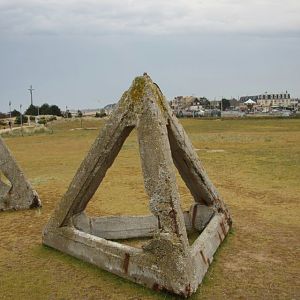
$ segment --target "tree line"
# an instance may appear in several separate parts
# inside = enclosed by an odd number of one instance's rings
[[[62,113],[60,109],[57,105],[49,105],[48,103],[44,103],[43,105],[39,107],[37,106],[31,105],[27,108],[23,114],[24,115],[38,116],[39,115],[47,115],[62,116]],[[20,116],[20,111],[19,111],[15,109],[8,113],[4,113],[0,112],[0,118],[8,118],[11,114],[11,117],[15,117]]]
[[[45,103],[39,107],[38,106],[30,105],[27,109],[24,114],[27,115],[31,115],[35,116],[40,115],[50,115],[61,116],[62,114],[60,108],[56,105],[50,105],[47,103]]]

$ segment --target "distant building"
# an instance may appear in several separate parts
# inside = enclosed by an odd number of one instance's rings
[[[218,110],[221,106],[221,100],[211,100],[210,103],[211,108],[218,108]]]
[[[177,96],[171,101],[169,103],[174,113],[179,117],[192,117],[203,116],[205,111],[205,109],[210,108],[210,103],[208,99],[204,97],[184,96]]]
[[[177,112],[178,111],[187,109],[190,106],[197,101],[197,98],[193,96],[176,96],[171,102],[170,100],[170,105],[173,111]]]
[[[199,111],[210,106],[210,103],[207,98],[203,97],[187,96],[176,96],[171,102],[170,100],[170,105],[173,111],[177,112],[185,110],[195,111]]]
[[[290,94],[286,91],[285,93],[277,94],[269,94],[267,93],[260,95],[257,101],[257,104],[263,107],[270,107],[274,108],[283,107],[291,107],[291,99]]]
[[[233,110],[239,107],[240,102],[236,99],[234,98],[230,99],[229,98],[230,105],[230,109],[234,109]]]
[[[229,99],[223,98],[223,101],[228,101],[229,105],[227,109],[230,110],[235,110],[239,108],[240,104],[240,103],[237,99],[233,98]],[[221,109],[221,100],[210,100],[210,108],[214,108]]]
[[[249,100],[249,99],[253,101],[257,102],[257,101],[259,97],[258,95],[254,96],[243,96],[239,98],[239,102],[242,103],[243,103]]]
[[[299,102],[294,100],[296,100],[297,99],[292,99],[290,94],[286,91],[285,93],[274,94],[268,93],[267,92],[263,94],[252,96],[243,96],[239,98],[240,103],[244,103],[250,99],[256,102],[256,108],[260,107],[265,110],[267,109],[276,108],[290,108],[295,107],[295,105]]]

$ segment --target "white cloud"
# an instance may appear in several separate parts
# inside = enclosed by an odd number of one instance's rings
[[[300,0],[279,0],[192,0],[91,0],[82,1],[76,0],[0,0],[0,32],[8,34],[72,34],[87,35],[119,33],[166,34],[214,32],[235,32],[261,34],[292,33],[300,34]]]

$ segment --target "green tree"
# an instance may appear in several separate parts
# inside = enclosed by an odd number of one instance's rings
[[[77,117],[82,117],[83,115],[82,111],[78,110],[77,113]]]
[[[46,115],[51,114],[50,111],[50,107],[48,103],[44,103],[40,108],[40,115]]]
[[[102,110],[101,108],[99,112],[96,112],[96,113],[95,117],[100,118],[107,116],[107,115],[104,109],[102,107]]]
[[[43,115],[50,115],[61,116],[62,114],[60,108],[56,105],[49,105],[48,103],[44,103],[40,108],[40,114]]]
[[[62,114],[60,108],[56,105],[51,105],[49,108],[49,112],[50,112],[49,114],[57,116],[61,116]]]
[[[21,124],[21,118],[20,113],[17,117],[16,115],[15,122],[13,123],[17,124]],[[22,123],[24,123],[22,124],[27,123],[28,119],[28,117],[24,115],[22,115]]]
[[[38,114],[38,107],[33,105],[30,105],[27,109],[24,114],[26,115],[30,115],[37,116]]]
[[[69,110],[65,110],[67,111],[64,113],[64,118],[72,118],[72,115],[70,111]]]
[[[222,101],[222,106],[220,102],[220,109],[222,109],[224,111],[228,108],[230,107],[230,101],[227,99],[224,98],[220,101]]]
[[[200,104],[206,109],[210,108],[210,104],[209,100],[205,97],[202,97],[198,100],[200,100]]]
[[[14,117],[16,117],[20,115],[20,112],[15,109],[11,112],[11,116]]]

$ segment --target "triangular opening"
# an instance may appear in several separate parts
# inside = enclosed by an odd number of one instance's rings
[[[139,148],[137,138],[136,129],[133,129],[120,150],[112,165],[108,170],[94,195],[89,202],[85,210],[86,214],[90,216],[97,216],[144,215],[150,214],[149,203],[149,198],[145,191],[144,182],[140,161]]]
[[[146,237],[131,237],[129,233],[125,238],[108,234],[101,231],[105,229],[106,225],[114,231],[123,230],[125,231],[145,226],[145,220],[149,226],[149,219],[130,219],[127,217],[150,216],[154,218],[149,208],[149,198],[146,193],[144,187],[144,181],[140,161],[140,157],[136,129],[130,128],[130,132],[111,166],[106,173],[96,192],[89,201],[84,213],[89,219],[83,221],[91,226],[91,218],[99,229],[91,233],[109,240],[113,240],[117,242],[135,247],[140,247],[149,241],[152,237],[146,234]],[[210,214],[199,214],[198,208],[195,203],[197,199],[191,194],[191,191],[186,184],[188,175],[180,162],[183,159],[182,154],[178,149],[178,145],[169,126],[167,126],[169,142],[174,164],[173,166],[176,173],[176,178],[180,200],[180,205],[185,218],[186,228],[190,245],[194,242],[201,233],[213,215],[212,210]],[[151,224],[154,221],[150,219]],[[203,202],[201,206],[203,209]],[[204,219],[198,220],[202,217]]]
[[[140,160],[139,148],[136,129],[133,129],[125,141],[113,163],[105,175],[97,190],[89,202],[84,212],[90,218],[98,218],[99,226],[106,224],[100,222],[101,220],[109,222],[117,222],[111,230],[121,230],[121,226],[126,231],[126,224],[130,222],[129,217],[153,216],[149,207],[149,199],[144,187],[144,180]],[[147,237],[105,238],[124,244],[139,248],[152,237]],[[128,230],[132,227],[138,227],[138,224],[128,224]],[[136,218],[135,222],[142,223],[142,219]],[[112,227],[112,224],[107,225]]]
[[[0,171],[0,197],[3,197],[11,190],[12,186],[12,185],[9,179],[5,176],[1,170]]]
[[[193,190],[194,186],[191,181],[192,179],[190,171],[190,167],[185,160],[185,154],[181,147],[180,142],[176,138],[172,130],[170,125],[167,125],[168,136],[172,157],[176,170],[176,179],[181,202],[181,208],[184,214],[185,218],[185,222],[189,243],[191,246],[199,236],[214,215],[213,209],[207,206],[202,197],[200,190]]]
[[[193,206],[195,203],[194,199],[190,191],[186,185],[175,165],[174,166],[174,171],[176,174],[176,182],[178,187],[178,191],[180,199],[180,203],[181,209],[184,215],[185,216],[189,215],[189,219],[191,219],[190,216],[190,210],[193,209]],[[201,231],[194,228],[193,228],[187,224],[187,220],[186,223],[186,227],[188,240],[190,245],[194,244],[193,243],[197,238],[201,232]]]
[[[174,169],[176,174],[176,180],[178,188],[178,192],[180,196],[181,206],[182,211],[189,211],[191,206],[194,204],[194,199],[193,197],[181,176],[176,167],[174,165]]]

